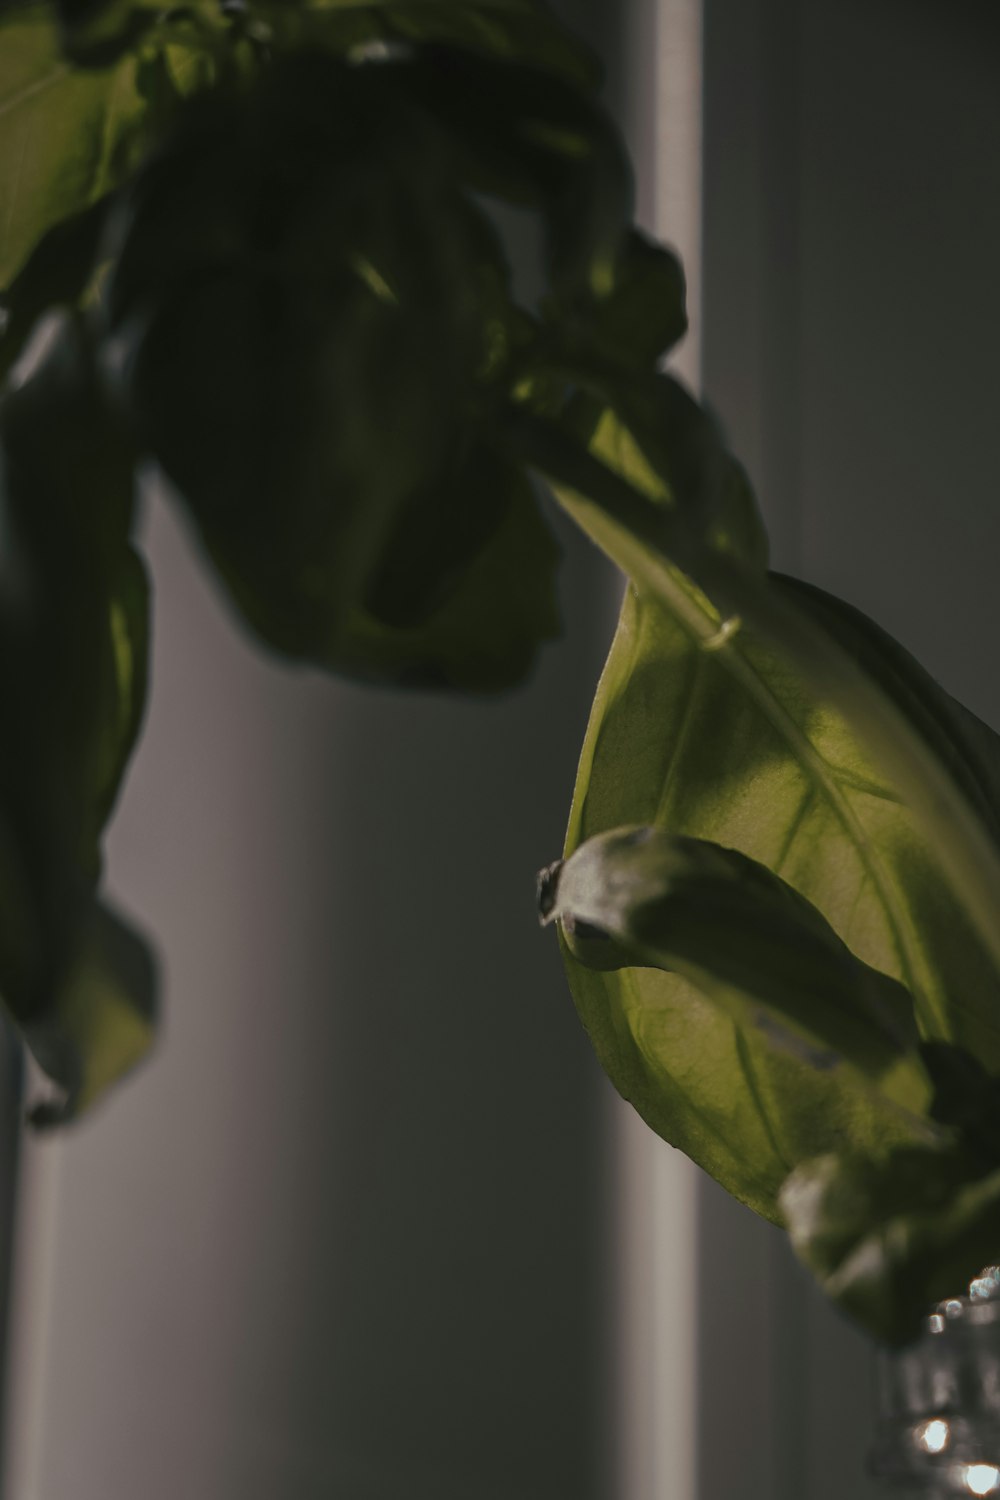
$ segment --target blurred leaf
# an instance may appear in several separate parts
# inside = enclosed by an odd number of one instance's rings
[[[684,527],[709,547],[734,554],[758,571],[767,565],[767,540],[752,491],[742,468],[724,446],[715,423],[678,380],[669,375],[656,373],[617,379],[609,392],[610,403],[602,408],[590,440],[591,451],[615,473],[654,500],[663,500],[680,518]]]
[[[107,196],[81,212],[59,222],[43,236],[20,272],[0,299],[4,321],[0,342],[0,384],[5,378],[27,342],[36,324],[45,312],[55,307],[76,305],[86,290],[96,266],[99,246],[111,201]]]
[[[156,1018],[157,971],[148,946],[119,918],[98,902],[94,902],[74,959],[64,977],[55,1000],[42,1019],[25,1028],[25,1038],[34,1055],[59,1092],[33,1105],[28,1118],[41,1129],[67,1123],[88,1109],[112,1086],[144,1060],[153,1043]]]
[[[96,837],[110,817],[141,728],[147,699],[149,646],[149,586],[144,562],[132,548],[127,548],[111,580],[106,642],[101,661],[102,684],[98,749],[96,756],[94,808]]]
[[[367,4],[354,0],[302,0],[292,5],[286,0],[255,0],[254,15],[268,27],[278,48],[321,44],[341,56],[382,43],[440,44],[542,69],[583,87],[594,88],[600,80],[601,70],[596,58],[541,0],[425,0],[377,0]]]
[[[274,64],[254,91],[199,102],[176,137],[140,177],[118,218],[121,253],[109,286],[106,364],[146,444],[181,492],[233,597],[254,629],[276,649],[337,669],[390,672],[393,644],[400,650],[399,673],[452,671],[425,660],[434,640],[448,657],[440,619],[414,643],[388,627],[433,608],[455,571],[494,529],[506,497],[473,471],[456,478],[456,465],[478,426],[488,428],[499,391],[510,319],[506,267],[487,221],[458,193],[449,164],[388,76],[313,56]],[[521,662],[525,623],[538,606],[534,583],[487,632],[488,676],[511,674],[492,658],[504,639]],[[538,524],[521,529],[524,576],[547,575],[549,548]],[[373,589],[383,624],[370,619]],[[400,578],[400,553],[416,577]],[[476,654],[465,640],[466,667]]]
[[[954,1295],[995,1258],[1000,1236],[1000,1170],[983,1174],[961,1150],[910,1148],[897,1149],[881,1162],[858,1156],[828,1155],[801,1163],[781,1191],[781,1208],[795,1251],[817,1278],[825,1293],[875,1336],[896,1343],[913,1337],[934,1302]]]
[[[198,71],[197,50],[165,22],[142,54],[126,55],[106,69],[75,69],[62,55],[57,25],[51,7],[26,4],[0,14],[0,288],[6,285],[19,273],[38,240],[59,221],[78,214],[112,190],[134,167],[148,144],[149,104],[146,89],[150,69],[168,69],[171,77],[182,81]]]
[[[104,68],[116,63],[166,27],[173,29],[179,25],[211,46],[212,32],[222,32],[226,25],[225,11],[218,0],[185,0],[172,7],[139,3],[135,0],[55,0],[55,8],[60,24],[60,36],[64,53],[76,67]]]
[[[671,250],[650,240],[638,231],[632,230],[623,246],[615,268],[614,283],[607,296],[596,305],[593,322],[593,334],[598,345],[612,356],[633,365],[654,363],[684,337],[688,327],[685,300],[685,281],[680,262]]]
[[[842,941],[866,964],[902,982],[913,996],[922,1033],[962,1044],[995,1072],[1000,1064],[1000,979],[938,863],[938,850],[857,736],[821,692],[792,668],[788,657],[736,622],[701,645],[656,599],[628,591],[614,645],[598,691],[580,769],[566,849],[622,824],[648,823],[731,847],[764,864],[818,908]],[[656,1130],[697,1160],[739,1198],[773,1219],[780,1180],[800,1161],[838,1148],[881,1159],[892,1143],[869,1107],[857,1108],[833,1082],[774,1052],[760,1036],[724,1017],[681,977],[645,969],[598,974],[566,955],[571,984],[581,1015],[615,1084]],[[928,723],[945,739],[964,716],[900,649],[867,621],[855,642],[861,665],[875,683],[897,683],[900,703],[912,695],[921,705],[909,720],[927,745]],[[946,769],[958,786],[973,773],[958,733]],[[776,578],[772,585],[789,605],[803,596],[800,589]],[[823,608],[842,619],[840,607],[823,597]]]
[[[651,966],[681,975],[746,1030],[757,1029],[774,1044],[822,1071],[842,1065],[882,1090],[902,1106],[922,1114],[929,1100],[928,1080],[916,1051],[918,1038],[911,999],[899,983],[858,961],[811,904],[765,867],[731,849],[648,826],[612,830],[584,842],[550,879],[544,921],[559,920],[569,949],[583,964],[602,969]]]
[[[124,53],[132,49],[150,28],[156,24],[158,13],[156,8],[137,5],[128,0],[54,0],[54,7],[59,20],[61,39],[65,55],[76,66],[102,66],[118,61]]]
[[[1000,1163],[1000,1077],[989,1074],[979,1061],[965,1049],[950,1043],[935,1040],[921,1044],[921,1056],[934,1090],[929,1112],[932,1119],[956,1130],[970,1153],[978,1154],[983,1161],[992,1164]]]
[[[542,69],[438,46],[420,48],[409,63],[395,65],[408,97],[442,125],[464,176],[477,191],[541,210],[546,230],[548,267],[555,294],[563,301],[608,295],[613,289],[633,208],[633,180],[628,155],[612,119],[588,94]]]
[[[498,691],[515,686],[529,673],[540,643],[560,633],[554,583],[559,551],[540,514],[529,483],[515,467],[485,449],[475,449],[467,460],[452,498],[473,513],[492,517],[490,531],[445,582],[437,569],[433,532],[412,544],[427,551],[427,566],[422,562],[416,576],[436,579],[442,586],[432,606],[401,620],[397,608],[385,609],[384,604],[396,604],[401,590],[392,580],[403,576],[399,558],[391,577],[381,577],[382,614],[372,604],[353,613],[339,646],[338,669],[365,679],[394,681],[401,685],[481,692]]]
[[[0,993],[14,1019],[34,1038],[60,1034],[66,1005],[76,1018],[82,983],[94,994],[91,959],[85,954],[93,919],[93,890],[100,872],[98,837],[120,783],[139,723],[144,699],[147,601],[144,572],[126,544],[132,509],[133,453],[100,393],[80,324],[65,318],[49,330],[32,374],[4,395],[0,405],[0,684],[5,703],[18,705],[0,745]]]
[[[636,370],[651,366],[685,336],[687,325],[684,273],[675,253],[632,228],[617,249],[611,279],[602,296],[566,303],[553,298],[542,314],[553,326],[553,334],[562,344],[571,341],[584,349],[593,346],[603,357]],[[625,389],[620,376],[612,388]]]

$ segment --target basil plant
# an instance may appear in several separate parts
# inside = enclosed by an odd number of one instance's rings
[[[879,1338],[906,1339],[930,1303],[963,1283],[1000,1245],[1000,743],[871,621],[831,596],[768,570],[767,541],[747,478],[709,416],[662,362],[685,332],[684,279],[674,255],[636,229],[628,154],[600,102],[596,63],[539,0],[203,0],[164,9],[132,0],[9,0],[0,7],[0,675],[8,719],[0,745],[0,995],[53,1087],[31,1113],[40,1127],[74,1118],[145,1054],[155,1027],[155,967],[145,941],[100,898],[101,841],[143,719],[150,604],[145,562],[132,544],[139,476],[163,475],[221,589],[261,644],[289,659],[377,683],[481,695],[515,687],[558,626],[547,505],[554,499],[627,576],[623,608],[584,742],[564,856],[540,876],[540,916],[556,925],[574,1001],[604,1069],[649,1125],[789,1237],[828,1294]],[[544,241],[544,290],[528,304],[513,291],[503,205],[533,213]]]

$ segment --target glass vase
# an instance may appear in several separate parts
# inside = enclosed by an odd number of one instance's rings
[[[877,1386],[878,1413],[875,1439],[870,1455],[871,1472],[900,1492],[931,1500],[957,1496],[1000,1496],[1000,1266],[990,1266],[971,1282],[967,1294],[943,1301],[925,1320],[918,1338],[901,1349],[883,1349],[878,1353]]]

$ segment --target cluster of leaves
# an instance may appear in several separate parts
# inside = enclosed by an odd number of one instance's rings
[[[537,478],[630,579],[584,749],[565,856],[541,881],[543,917],[558,921],[575,1001],[607,1073],[648,1122],[754,1209],[783,1226],[830,1294],[883,1337],[904,1337],[929,1302],[971,1275],[1000,1238],[1000,940],[992,895],[1000,883],[998,743],[871,623],[832,598],[767,572],[767,544],[746,478],[701,407],[658,363],[685,331],[683,280],[675,258],[634,229],[629,161],[598,101],[594,63],[538,0],[201,0],[164,12],[131,0],[40,0],[0,8],[0,280],[5,328],[0,347],[0,657],[11,726],[0,749],[0,995],[61,1094],[41,1118],[73,1115],[142,1053],[151,1031],[153,973],[142,943],[99,902],[100,839],[142,716],[148,624],[145,573],[131,543],[137,474],[162,473],[235,608],[262,643],[292,659],[375,682],[487,693],[516,684],[555,628],[555,550],[537,504]],[[544,291],[530,305],[515,296],[498,203],[534,212],[544,239]]]
[[[536,0],[397,0],[362,5],[325,0],[247,4],[202,0],[166,11],[125,0],[28,0],[0,7],[0,445],[0,657],[10,709],[0,768],[0,995],[58,1090],[35,1114],[40,1122],[73,1116],[141,1054],[152,1038],[154,967],[138,937],[99,904],[100,842],[143,713],[148,625],[146,574],[133,546],[137,481],[151,470],[164,478],[235,609],[260,641],[288,658],[374,682],[487,694],[516,685],[557,628],[555,544],[541,513],[514,414],[562,407],[567,383],[553,356],[647,369],[683,326],[683,283],[675,258],[632,231],[631,177],[622,144],[596,100],[596,64]],[[535,214],[544,244],[544,291],[532,305],[518,305],[498,203]]]

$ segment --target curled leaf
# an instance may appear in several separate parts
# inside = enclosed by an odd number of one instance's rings
[[[655,967],[682,976],[746,1030],[759,1029],[767,1040],[823,1071],[842,1064],[918,1114],[928,1102],[927,1080],[915,1050],[918,1038],[911,1000],[899,983],[855,959],[814,906],[764,866],[731,849],[648,826],[612,830],[585,841],[560,870],[545,920],[559,919],[570,952],[583,964],[600,968]]]

